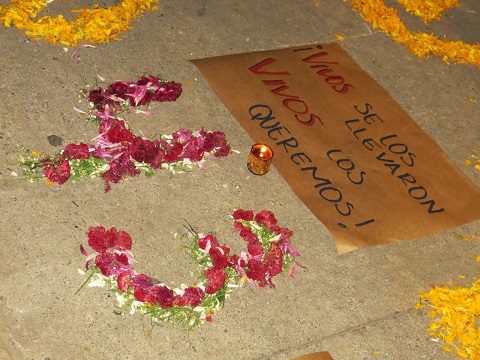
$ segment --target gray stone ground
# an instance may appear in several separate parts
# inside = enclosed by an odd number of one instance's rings
[[[331,235],[298,199],[275,169],[268,174],[269,186],[260,194],[254,189],[264,185],[265,177],[251,177],[244,164],[252,140],[221,103],[189,59],[306,44],[336,42],[335,32],[347,37],[340,45],[390,93],[473,181],[480,185],[480,173],[463,163],[480,144],[480,70],[472,65],[447,64],[436,58],[421,60],[380,32],[367,25],[348,2],[334,0],[306,1],[162,0],[157,11],[146,13],[133,23],[134,27],[118,41],[94,48],[76,48],[78,55],[72,59],[72,51],[41,41],[30,41],[19,29],[0,26],[0,61],[2,77],[0,88],[1,213],[0,218],[0,359],[288,359],[307,352],[328,351],[337,360],[364,359],[452,359],[424,333],[430,322],[425,312],[414,310],[418,292],[429,284],[456,281],[469,286],[478,274],[479,240],[466,242],[460,236],[478,234],[479,221],[427,238],[391,245],[366,248],[338,257]],[[298,272],[295,280],[279,275],[276,289],[260,291],[248,287],[235,291],[212,322],[188,334],[168,324],[158,326],[148,336],[141,317],[114,315],[114,301],[104,289],[88,288],[73,296],[83,280],[76,270],[84,264],[78,245],[86,242],[85,230],[97,223],[127,230],[133,237],[138,270],[178,284],[189,279],[189,264],[173,237],[187,219],[198,231],[215,232],[221,237],[235,239],[228,216],[237,207],[273,210],[281,223],[295,230],[294,240],[307,269]],[[66,143],[91,140],[97,130],[72,109],[78,105],[77,93],[98,74],[110,80],[135,80],[143,74],[158,74],[181,83],[191,81],[178,101],[154,106],[155,118],[139,118],[133,128],[146,134],[169,133],[181,127],[223,130],[239,154],[206,165],[205,170],[176,176],[161,173],[151,180],[142,177],[115,185],[111,192],[105,195],[100,179],[55,186],[11,180],[9,173],[19,154],[18,144],[52,154],[63,147],[49,145],[48,136],[57,135]],[[428,26],[401,11],[409,28],[474,43],[480,42],[479,1],[462,0],[462,7],[449,12],[454,17]],[[84,1],[58,2],[49,5],[46,13],[67,13],[69,8],[93,4]]]

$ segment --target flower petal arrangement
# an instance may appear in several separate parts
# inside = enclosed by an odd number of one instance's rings
[[[414,15],[419,17],[423,20],[425,24],[429,21],[436,20],[441,20],[441,13],[452,8],[461,6],[458,0],[437,0],[433,1],[415,0],[398,0],[400,4],[404,7],[406,11]]]
[[[445,352],[450,353],[460,358],[469,359],[478,359],[478,355],[480,351],[480,344],[478,340],[478,326],[475,326],[479,316],[478,301],[480,286],[480,281],[477,280],[470,288],[450,288],[447,284],[441,287],[437,286],[433,288],[428,292],[422,292],[419,297],[425,301],[416,305],[416,309],[422,309],[426,310],[427,306],[433,310],[429,310],[429,316],[435,319],[431,324],[427,331],[431,336],[444,342],[442,348]]]
[[[154,4],[160,0],[122,0],[116,5],[106,8],[102,8],[97,4],[93,5],[91,9],[81,8],[70,11],[79,13],[78,17],[72,21],[68,22],[62,14],[54,18],[50,16],[44,16],[36,20],[35,19],[51,0],[11,0],[7,7],[0,6],[0,20],[6,27],[15,26],[20,29],[26,29],[25,34],[36,40],[43,38],[47,41],[54,44],[59,43],[69,46],[76,46],[84,42],[95,44],[104,43],[114,40],[118,40],[118,34],[127,31],[130,27],[130,22],[143,12],[158,9]]]
[[[125,120],[118,116],[123,113],[129,113],[134,108],[156,102],[175,101],[182,92],[181,84],[173,82],[165,82],[156,77],[141,77],[137,82],[117,81],[105,88],[100,87],[83,93],[91,107],[85,117],[97,124],[100,133],[90,143],[68,144],[58,155],[42,157],[36,152],[20,157],[20,164],[25,178],[30,181],[43,178],[50,184],[54,183],[63,184],[70,179],[75,180],[99,176],[104,179],[106,193],[111,189],[111,183],[117,183],[126,178],[136,176],[143,172],[146,176],[153,176],[156,169],[166,169],[173,173],[190,170],[195,163],[199,165],[208,158],[226,157],[230,151],[230,147],[223,132],[207,132],[202,128],[194,132],[183,128],[169,135],[162,135],[158,140],[150,140],[133,134]],[[140,110],[136,112],[151,113]]]
[[[427,330],[428,334],[436,339],[440,339],[445,344],[441,347],[445,352],[450,353],[460,358],[473,360],[480,359],[480,339],[479,335],[480,329],[479,325],[480,313],[480,279],[476,279],[470,287],[462,287],[455,284],[450,285],[444,284],[441,286],[431,286],[428,292],[421,290],[419,296],[420,302],[415,305],[416,310],[429,310],[428,314],[433,320]],[[480,255],[476,260],[480,262]]]
[[[403,44],[407,47],[410,53],[415,54],[421,59],[430,56],[428,55],[442,56],[443,61],[447,62],[452,61],[460,63],[473,64],[480,68],[480,44],[469,44],[462,41],[449,41],[439,38],[433,34],[429,34],[421,32],[416,32],[412,33],[405,25],[398,14],[397,10],[392,7],[387,7],[383,0],[350,0],[355,9],[359,12],[365,21],[372,24],[373,28],[377,28],[381,30],[386,34],[392,37],[395,42]],[[432,19],[438,19],[442,11],[458,6],[458,2],[454,0],[432,0],[428,1],[404,0],[399,0],[401,4],[409,12],[422,18],[425,22]],[[423,3],[422,7],[419,3]]]
[[[178,288],[171,288],[165,284],[145,274],[139,273],[133,268],[134,257],[131,251],[132,239],[128,233],[112,228],[108,230],[101,226],[90,228],[88,232],[88,244],[96,252],[89,255],[82,245],[80,249],[82,254],[86,256],[86,271],[79,270],[83,276],[90,271],[89,276],[77,293],[87,284],[91,287],[105,287],[115,295],[119,307],[127,310],[131,315],[137,312],[150,317],[152,326],[160,322],[170,322],[190,330],[206,321],[211,322],[213,314],[222,308],[233,287],[239,287],[248,282],[256,287],[276,287],[271,280],[277,275],[287,270],[292,278],[295,272],[294,259],[300,255],[291,244],[292,231],[277,224],[277,220],[272,212],[264,210],[256,214],[251,210],[237,210],[233,213],[234,227],[246,244],[246,250],[238,254],[231,254],[229,248],[220,244],[214,235],[197,233],[190,226],[182,237],[188,242],[185,246],[186,251],[196,264],[199,280],[197,284],[189,286],[183,284]]]

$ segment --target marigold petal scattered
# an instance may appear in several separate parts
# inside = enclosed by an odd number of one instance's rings
[[[476,360],[480,359],[480,328],[477,323],[480,316],[480,278],[469,287],[461,287],[455,284],[438,286],[431,287],[428,292],[420,291],[419,297],[421,302],[416,304],[414,308],[420,310],[429,310],[428,315],[434,319],[427,331],[431,337],[439,339],[443,341],[445,345],[442,346],[443,350],[453,354],[458,357],[471,360]],[[475,259],[480,262],[480,256]]]

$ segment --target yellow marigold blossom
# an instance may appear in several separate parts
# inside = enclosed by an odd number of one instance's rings
[[[446,346],[442,346],[442,347],[445,352],[452,352],[454,351],[450,348]]]
[[[476,360],[480,359],[480,327],[476,327],[476,323],[480,316],[480,278],[473,283],[471,287],[459,287],[453,284],[432,287],[428,292],[420,291],[420,297],[422,304],[416,304],[414,309],[425,309],[425,307],[430,309],[428,315],[434,319],[427,331],[432,337],[441,339],[445,344],[443,347],[444,351],[450,352],[459,357],[472,360]],[[480,262],[480,255],[476,260]]]
[[[471,154],[470,157],[474,159],[468,159],[464,161],[465,166],[470,166],[473,164],[475,165],[473,166],[476,170],[480,171],[480,160],[475,154]],[[476,149],[465,146],[465,147],[473,153],[478,153],[478,149]]]
[[[158,9],[153,5],[160,0],[121,0],[118,4],[108,8],[102,8],[97,4],[93,5],[91,9],[75,9],[71,11],[79,14],[75,20],[69,22],[61,14],[54,18],[50,16],[45,16],[35,20],[40,11],[47,5],[47,1],[35,0],[11,0],[7,7],[0,7],[0,22],[9,27],[13,25],[20,29],[25,29],[25,34],[37,40],[41,38],[54,44],[59,43],[69,46],[76,46],[83,42],[97,44],[119,39],[118,34],[129,29],[131,21],[143,12]]]
[[[454,7],[459,7],[460,3],[456,0],[432,0],[428,1],[422,0],[398,0],[399,3],[404,7],[406,11],[414,15],[419,17],[426,23],[432,20],[440,20],[441,16],[441,13],[445,11]]]
[[[480,44],[468,44],[461,41],[454,41],[442,40],[434,35],[420,32],[412,33],[405,26],[398,14],[397,9],[387,7],[383,0],[350,0],[354,7],[367,22],[371,23],[373,27],[381,30],[386,34],[392,37],[395,42],[403,44],[408,48],[411,53],[415,54],[420,58],[424,58],[430,55],[441,56],[444,62],[454,61],[460,63],[469,63],[480,67]],[[437,4],[441,1],[447,0],[429,0],[432,4]]]
[[[423,308],[424,310],[426,307],[426,306],[420,303],[418,303],[413,307],[418,310]]]

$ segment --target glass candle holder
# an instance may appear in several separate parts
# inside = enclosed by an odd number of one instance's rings
[[[264,144],[256,144],[252,146],[250,153],[248,157],[247,168],[248,166],[249,171],[256,175],[262,175],[266,174],[269,170],[274,155],[272,149],[268,146]]]

